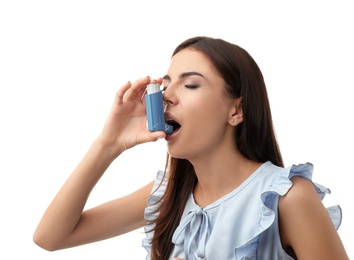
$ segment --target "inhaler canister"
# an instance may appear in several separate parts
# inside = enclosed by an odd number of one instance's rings
[[[160,89],[160,84],[156,83],[151,83],[147,85],[147,94],[145,95],[146,109],[147,119],[148,125],[148,129],[150,132],[159,131],[163,131],[167,134],[171,134],[173,131],[173,126],[169,125],[165,123],[164,113],[164,109],[162,93]]]

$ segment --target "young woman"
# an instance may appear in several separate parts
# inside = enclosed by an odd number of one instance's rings
[[[120,88],[102,132],[46,210],[34,234],[34,242],[48,250],[67,248],[117,236],[144,226],[147,236],[142,243],[148,252],[147,259],[277,259],[349,259],[336,230],[342,220],[339,206],[326,209],[321,201],[327,191],[325,187],[316,185],[311,181],[312,165],[308,163],[284,168],[281,154],[275,137],[265,84],[261,72],[253,59],[244,49],[220,39],[205,37],[194,37],[180,44],[173,53],[170,66],[166,75],[156,81],[164,86],[165,116],[168,123],[174,125],[174,132],[168,136],[163,132],[147,132],[145,106],[141,98],[147,85],[151,80],[148,76],[133,83],[128,82]],[[165,138],[168,146],[168,158],[165,171],[159,172],[155,181],[128,195],[83,212],[89,194],[111,163],[124,151],[144,142],[155,141],[160,138]]]

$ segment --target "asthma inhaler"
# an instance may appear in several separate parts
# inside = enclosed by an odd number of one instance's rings
[[[163,103],[162,90],[160,90],[160,84],[156,83],[151,83],[147,85],[147,94],[145,95],[146,109],[147,118],[148,124],[148,129],[150,132],[159,131],[163,131],[167,134],[171,134],[173,131],[173,126],[169,125],[165,123],[164,112],[164,107]]]

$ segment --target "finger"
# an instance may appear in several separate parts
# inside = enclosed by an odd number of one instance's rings
[[[151,83],[151,81],[150,77],[146,77],[150,80],[147,82],[143,82],[143,87],[139,88],[137,92],[136,91],[136,96],[134,97],[138,98],[143,99],[143,97],[145,93],[147,90],[146,86],[150,83]]]
[[[151,142],[152,141],[156,141],[158,140],[166,137],[166,133],[162,131],[155,131],[157,132],[152,132],[150,135]]]
[[[138,96],[140,99],[145,90],[146,86],[150,81],[150,77],[146,76],[148,77],[141,78],[134,82],[131,87],[125,94],[124,100],[133,100],[137,98]]]
[[[138,143],[153,142],[166,137],[166,133],[162,131],[156,131],[154,132],[149,132],[145,135],[142,136],[142,140],[138,141]]]
[[[141,97],[142,102],[144,103],[143,100],[144,102],[144,97],[147,91],[147,88],[143,89],[141,89],[141,90],[137,95]],[[154,79],[150,80],[149,84],[154,83],[159,83],[157,84],[162,85],[163,79],[161,78],[157,78],[159,79]]]
[[[124,96],[127,91],[131,86],[131,82],[129,80],[128,82],[121,86],[119,90],[118,90],[116,94],[116,99],[117,97],[118,102],[121,101],[123,101]]]
[[[162,78],[157,78],[159,79],[154,79],[161,85],[163,81],[163,79]]]

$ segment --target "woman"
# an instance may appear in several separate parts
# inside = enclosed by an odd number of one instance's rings
[[[315,186],[311,181],[312,165],[306,164],[284,168],[281,154],[275,137],[265,84],[260,70],[249,54],[241,48],[222,40],[205,37],[194,37],[180,44],[173,53],[170,66],[166,76],[156,81],[164,86],[165,116],[168,123],[174,126],[174,132],[168,136],[163,132],[147,132],[145,106],[141,98],[151,78],[147,77],[123,85],[117,93],[111,112],[100,135],[48,207],[34,234],[34,242],[49,251],[76,246],[120,235],[145,225],[147,237],[142,243],[148,252],[147,259],[319,259],[349,259],[336,230],[340,224],[341,214],[339,206],[326,210],[321,201],[327,189],[319,185]],[[168,158],[165,172],[159,172],[155,181],[128,195],[83,212],[84,205],[91,191],[110,164],[124,151],[144,142],[154,141],[165,137],[168,148]]]

